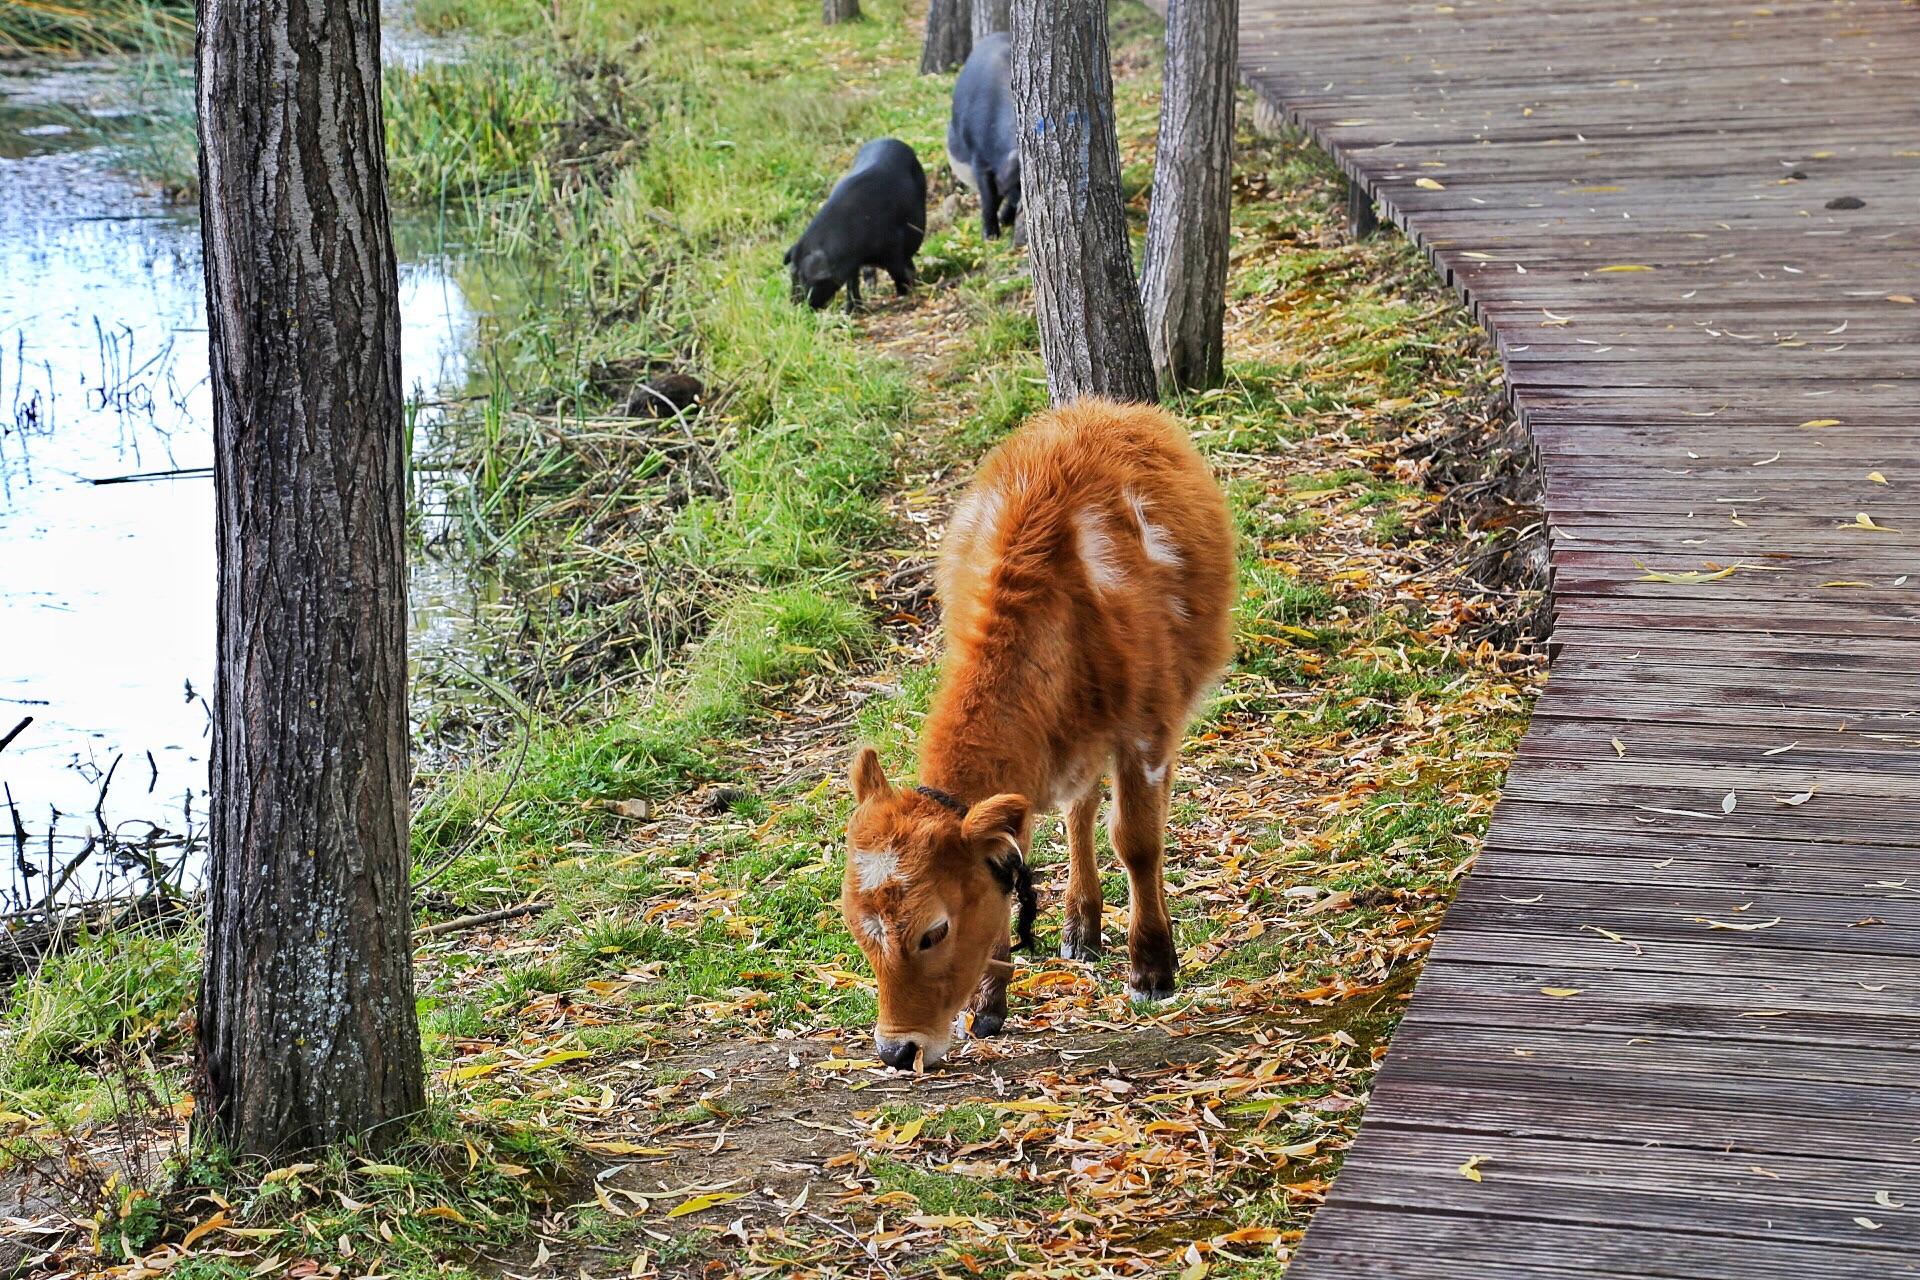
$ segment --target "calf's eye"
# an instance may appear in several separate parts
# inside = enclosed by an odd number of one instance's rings
[[[946,937],[949,931],[949,922],[943,921],[924,932],[918,947],[924,951],[936,945]]]

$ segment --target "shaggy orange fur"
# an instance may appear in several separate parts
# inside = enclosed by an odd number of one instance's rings
[[[1138,999],[1165,999],[1174,989],[1176,960],[1162,874],[1163,840],[1172,767],[1186,722],[1229,658],[1234,546],[1224,500],[1207,467],[1176,422],[1159,408],[1086,400],[1033,418],[987,457],[947,528],[937,570],[947,643],[943,678],[922,733],[919,789],[892,787],[870,747],[857,754],[851,776],[856,797],[841,904],[849,927],[876,970],[880,1001],[878,1051],[894,1066],[937,1062],[950,1045],[952,1021],[971,998],[976,1033],[993,1034],[1005,1018],[1010,896],[1024,888],[1033,812],[1065,806],[1071,866],[1061,952],[1088,959],[1100,952],[1102,901],[1092,839],[1103,771],[1115,779],[1111,837],[1131,881],[1130,992]]]

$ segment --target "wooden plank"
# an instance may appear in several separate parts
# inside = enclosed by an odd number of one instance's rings
[[[1490,330],[1544,477],[1555,620],[1554,666],[1477,862],[1444,921],[1343,1172],[1290,1265],[1293,1278],[1855,1277],[1920,1275],[1920,1214],[1873,1200],[1920,1198],[1920,811],[1920,586],[1920,302],[1920,13],[1896,0],[1750,4],[1711,0],[1455,0],[1449,4],[1243,0],[1242,75],[1336,157]],[[1491,1156],[1479,1182],[1457,1171],[1473,1151]]]

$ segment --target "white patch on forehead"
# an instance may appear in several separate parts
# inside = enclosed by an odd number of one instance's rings
[[[884,944],[887,932],[885,923],[876,916],[867,916],[862,918],[861,923],[862,930],[877,944]]]
[[[1147,516],[1144,499],[1134,491],[1128,490],[1126,496],[1141,531],[1143,549],[1148,558],[1158,563],[1172,567],[1179,567],[1183,561],[1165,528],[1149,520]]]
[[[853,855],[852,864],[858,889],[862,892],[871,892],[899,876],[899,855],[889,850],[875,851],[856,850]]]
[[[1124,573],[1117,559],[1114,542],[1097,511],[1084,508],[1075,513],[1073,520],[1076,528],[1077,548],[1092,584],[1097,590],[1108,591],[1118,588],[1124,582]]]

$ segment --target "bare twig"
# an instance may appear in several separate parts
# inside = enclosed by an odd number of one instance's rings
[[[535,902],[507,908],[465,916],[416,930],[416,936],[433,937],[540,913],[550,908],[553,904],[546,902]]]

